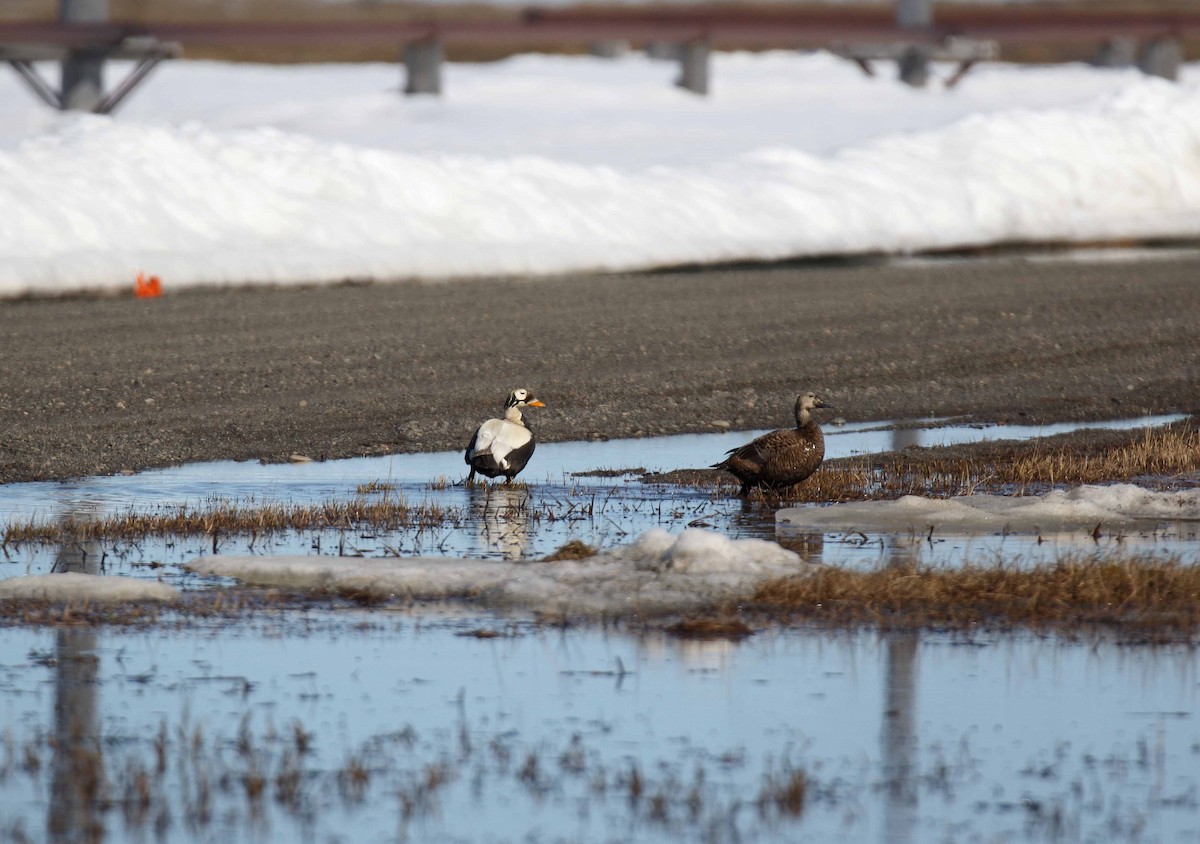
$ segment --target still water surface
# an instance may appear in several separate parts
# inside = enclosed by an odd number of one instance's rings
[[[995,561],[999,556],[1017,565],[1043,562],[1068,552],[1102,555],[1114,552],[1197,555],[1200,549],[1195,532],[1184,542],[1154,530],[1080,544],[1078,537],[950,537],[922,543],[921,537],[832,533],[810,535],[777,534],[773,508],[705,490],[640,483],[640,471],[706,466],[720,459],[726,451],[762,431],[581,443],[541,444],[527,473],[528,488],[467,489],[453,484],[465,475],[459,451],[293,464],[221,462],[188,465],[127,476],[92,477],[66,482],[16,484],[0,487],[0,522],[162,511],[180,507],[203,509],[218,503],[305,505],[360,497],[361,484],[383,484],[387,489],[373,494],[438,505],[448,513],[442,526],[386,532],[329,531],[222,537],[216,550],[229,554],[330,554],[369,557],[425,555],[498,559],[540,558],[573,538],[603,549],[624,543],[655,526],[678,532],[691,525],[716,530],[732,538],[775,539],[799,552],[806,561],[865,567],[909,559],[940,565]],[[166,579],[186,588],[206,585],[181,570],[182,563],[214,550],[211,538],[152,537],[132,543],[72,543],[70,547],[11,546],[0,552],[0,578],[61,570],[64,553],[99,560],[99,572]],[[1045,436],[1089,426],[1074,424],[1048,426],[948,425],[935,420],[920,420],[903,425],[870,423],[827,427],[827,456],[832,458],[899,448]],[[1182,417],[1162,416],[1097,423],[1090,427],[1125,428],[1160,425]],[[577,474],[598,469],[638,469],[638,473],[613,477],[582,477]]]

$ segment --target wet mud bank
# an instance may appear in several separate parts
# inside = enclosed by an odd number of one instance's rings
[[[480,420],[496,413],[508,390],[521,384],[535,389],[550,407],[530,417],[542,442],[774,427],[788,422],[796,391],[819,388],[847,421],[958,416],[981,422],[1082,420],[1194,411],[1200,391],[1200,351],[1194,314],[1200,313],[1199,258],[1144,262],[1036,263],[1014,259],[913,265],[811,266],[537,280],[170,292],[161,299],[99,298],[8,301],[0,309],[0,482],[75,477],[218,459],[286,460],[295,453],[316,459],[460,448]]]

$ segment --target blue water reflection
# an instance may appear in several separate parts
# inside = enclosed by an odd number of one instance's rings
[[[90,728],[98,739],[97,769],[116,784],[133,759],[154,760],[154,740],[165,723],[168,746],[161,787],[177,809],[157,840],[363,841],[690,840],[898,842],[957,840],[1184,841],[1199,834],[1200,727],[1194,719],[1200,691],[1197,652],[1186,647],[1128,648],[1111,642],[1028,635],[999,636],[790,630],[764,632],[744,643],[699,643],[595,630],[547,631],[501,618],[407,618],[390,610],[225,624],[195,633],[107,630],[88,646],[90,675],[79,676],[79,643],[64,643],[53,630],[5,630],[0,711],[16,749],[63,733],[57,701],[90,688]],[[189,787],[187,736],[224,749],[206,764],[242,772],[238,735],[244,724],[255,747],[284,743],[294,721],[313,737],[305,766],[318,812],[296,813],[268,799],[253,817],[241,786],[213,788],[210,824],[188,824],[182,816]],[[61,816],[64,783],[14,764],[6,768],[0,829],[45,830],[49,817],[64,825],[100,822],[111,841],[149,834],[117,812]],[[807,797],[799,817],[769,812],[759,804],[771,774],[799,770],[807,779]],[[397,796],[434,766],[444,766],[446,781],[430,798],[432,811],[406,815]],[[337,772],[353,757],[376,765],[360,801],[338,799]],[[482,640],[460,635],[468,626],[517,631],[516,636]],[[630,802],[623,778],[636,767],[643,782],[642,803]],[[662,819],[648,808],[655,794],[664,795]]]

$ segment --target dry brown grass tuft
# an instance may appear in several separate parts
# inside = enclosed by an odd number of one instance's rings
[[[1128,480],[1142,475],[1171,476],[1200,469],[1200,427],[1175,426],[1161,429],[1149,429],[1129,442],[1112,448],[1078,448],[1071,450],[1037,449],[1027,454],[1019,454],[1001,469],[1001,482],[1016,484],[1043,483],[1087,483],[1116,480]]]
[[[571,539],[546,557],[542,558],[542,562],[569,561],[584,559],[596,556],[597,549],[577,539]]]
[[[822,566],[804,574],[762,583],[754,595],[754,604],[760,609],[845,623],[865,622],[910,627],[937,625],[964,627],[976,624],[1026,625],[1111,624],[1133,629],[1193,631],[1200,627],[1200,566],[1183,564],[1176,559],[1131,558],[1117,561],[1065,560],[1028,569],[972,566],[946,570],[915,566],[858,571]]]
[[[835,502],[867,498],[889,499],[907,495],[948,496],[1000,490],[1017,493],[1063,485],[1124,481],[1148,478],[1167,479],[1200,469],[1200,427],[1191,421],[1182,424],[1134,432],[1114,432],[1089,438],[1057,437],[1025,442],[995,442],[948,448],[913,448],[897,452],[827,461],[815,475],[778,498],[804,502]]]
[[[402,498],[386,497],[378,500],[355,499],[304,505],[222,503],[207,509],[180,508],[152,513],[127,513],[99,519],[69,517],[52,520],[34,520],[6,525],[0,546],[25,542],[49,542],[127,539],[148,536],[219,536],[225,534],[265,534],[287,530],[353,529],[367,527],[379,530],[419,527],[437,527],[460,517],[459,511],[433,503],[410,504]]]
[[[355,492],[360,495],[365,495],[379,493],[391,492],[395,490],[395,485],[388,482],[376,480],[372,480],[358,485]]]

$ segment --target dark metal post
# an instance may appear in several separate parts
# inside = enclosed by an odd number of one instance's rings
[[[898,63],[899,79],[912,87],[922,87],[927,83],[929,75],[929,52],[927,48],[915,44],[904,51]],[[895,18],[897,26],[903,29],[918,31],[929,29],[933,23],[932,0],[895,0]]]
[[[405,95],[421,94],[441,95],[442,90],[442,67],[444,51],[440,40],[433,38],[406,45],[404,49],[404,60],[406,68],[406,80]]]
[[[1115,36],[1107,40],[1101,46],[1092,62],[1093,66],[1108,68],[1127,68],[1133,66],[1137,59],[1138,45],[1136,39],[1126,36]]]
[[[932,0],[896,0],[895,11],[895,19],[898,27],[906,29],[929,29],[933,23]]]
[[[680,87],[698,94],[705,95],[709,93],[709,64],[710,46],[707,39],[698,39],[681,44],[681,53],[680,57],[681,73],[675,84]]]
[[[104,51],[96,49],[75,49],[61,63],[61,108],[73,110],[95,111],[104,98],[103,70],[105,61]],[[109,0],[59,0],[59,21],[65,24],[105,22],[109,20]]]
[[[924,87],[928,81],[929,75],[929,52],[926,47],[919,45],[911,45],[904,50],[898,61],[898,71],[900,80],[911,87]]]
[[[1182,52],[1178,41],[1169,37],[1165,37],[1148,42],[1143,48],[1138,58],[1138,66],[1144,73],[1173,81],[1177,80],[1180,67],[1182,63]]]

